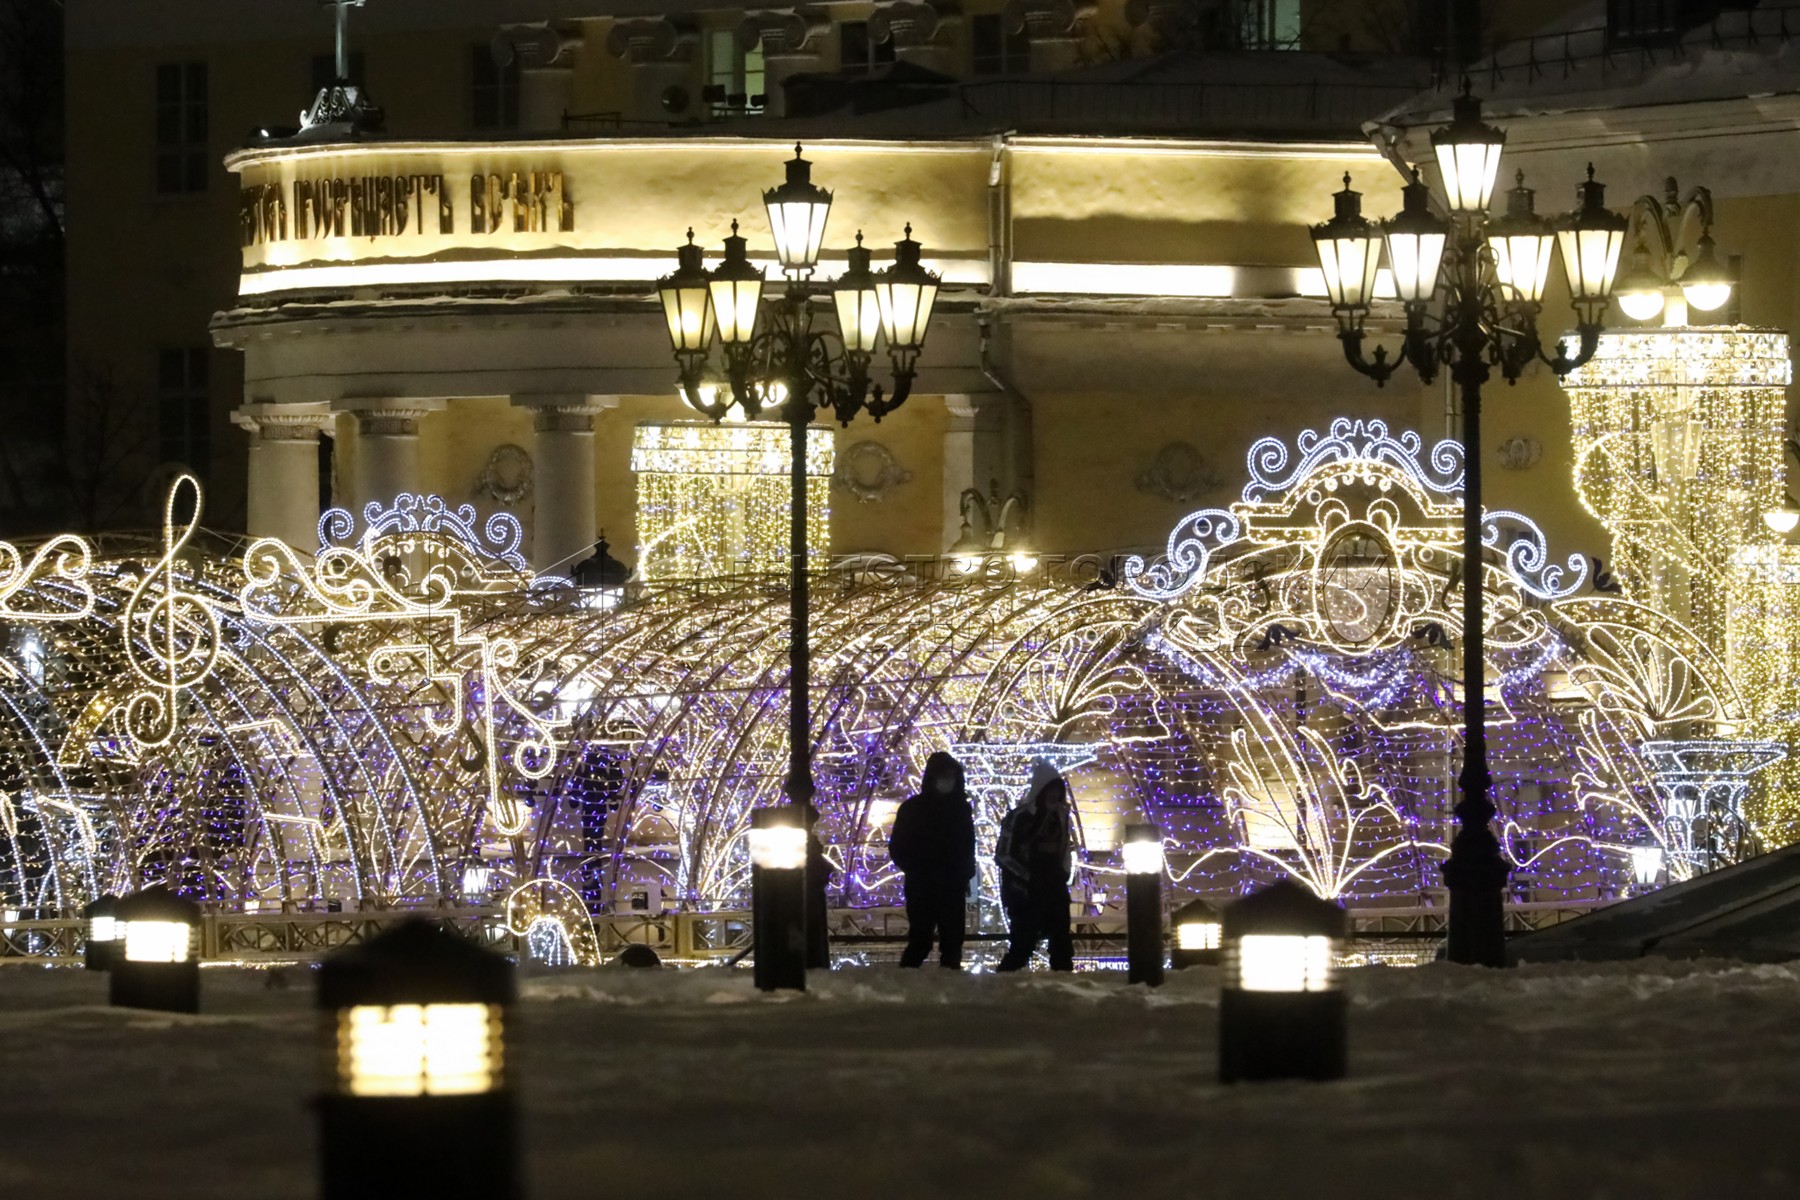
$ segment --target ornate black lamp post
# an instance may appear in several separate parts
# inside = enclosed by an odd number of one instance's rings
[[[828,287],[837,322],[819,318],[810,281],[818,261],[832,196],[809,179],[811,166],[797,147],[783,184],[763,194],[786,286],[777,297],[764,296],[764,271],[750,262],[735,221],[720,264],[708,272],[690,231],[688,244],[679,248],[678,269],[658,283],[685,399],[693,408],[718,422],[736,405],[751,420],[768,413],[786,421],[791,434],[790,648],[790,758],[784,790],[790,804],[803,809],[815,792],[811,761],[806,455],[808,431],[817,409],[826,408],[845,426],[861,411],[879,420],[907,400],[941,279],[921,266],[921,248],[908,227],[891,266],[876,273],[859,234],[845,273]],[[870,384],[870,369],[876,349],[884,341],[891,364],[892,391]],[[804,921],[804,905],[777,905],[787,920]],[[720,369],[710,366],[715,331],[723,360]]]
[[[1590,168],[1575,210],[1553,221],[1537,216],[1521,174],[1501,218],[1488,213],[1506,134],[1482,122],[1479,101],[1466,92],[1455,101],[1452,123],[1430,137],[1445,191],[1448,220],[1432,212],[1432,195],[1415,170],[1399,217],[1377,224],[1360,215],[1360,194],[1346,187],[1336,195],[1336,215],[1311,231],[1349,365],[1382,384],[1401,366],[1380,346],[1365,358],[1362,341],[1383,243],[1407,320],[1400,356],[1428,383],[1446,366],[1461,396],[1465,466],[1463,533],[1464,756],[1455,836],[1443,872],[1450,895],[1448,956],[1454,962],[1504,966],[1503,891],[1508,873],[1490,824],[1497,811],[1490,798],[1485,725],[1480,415],[1481,389],[1496,369],[1511,384],[1536,359],[1563,376],[1586,362],[1596,350],[1628,221],[1604,208],[1604,190]],[[1577,321],[1580,346],[1572,358],[1559,341],[1554,357],[1545,354],[1537,325],[1552,258],[1559,244]]]

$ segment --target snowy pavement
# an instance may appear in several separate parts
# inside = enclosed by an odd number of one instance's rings
[[[1217,1084],[1215,972],[1176,972],[1159,992],[1126,986],[1118,975],[970,977],[863,967],[817,977],[807,996],[760,997],[746,972],[539,971],[524,979],[513,1043],[532,1196],[652,1199],[1087,1197],[1586,1200],[1800,1197],[1800,967],[1652,961],[1527,967],[1503,973],[1445,966],[1352,970],[1350,1078],[1335,1084]],[[309,973],[207,970],[203,1016],[183,1017],[105,1009],[105,976],[78,971],[0,968],[0,1197],[280,1200],[314,1195],[312,1116],[306,1106],[319,1061]]]

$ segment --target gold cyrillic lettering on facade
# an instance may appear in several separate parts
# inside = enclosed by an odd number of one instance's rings
[[[278,241],[350,237],[366,238],[428,235],[451,236],[456,233],[456,199],[441,173],[294,180],[290,196],[278,183],[246,185],[240,197],[240,239],[243,247]],[[476,235],[506,230],[530,233],[566,232],[574,228],[574,212],[561,171],[514,172],[471,175],[469,198],[469,230]]]

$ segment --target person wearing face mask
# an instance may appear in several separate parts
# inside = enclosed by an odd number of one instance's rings
[[[934,752],[927,761],[919,793],[901,804],[895,817],[889,843],[890,858],[903,875],[909,938],[899,963],[903,967],[921,967],[936,939],[943,968],[960,969],[964,935],[967,889],[976,871],[974,822],[961,764],[948,752]]]

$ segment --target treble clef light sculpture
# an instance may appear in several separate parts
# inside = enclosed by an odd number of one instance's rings
[[[132,739],[145,748],[167,745],[179,724],[179,694],[205,680],[215,665],[220,636],[218,613],[203,595],[183,587],[189,581],[177,568],[178,558],[199,527],[203,503],[202,487],[194,476],[183,474],[174,481],[165,499],[163,522],[163,555],[136,583],[123,609],[121,626],[126,656],[140,686],[124,704],[124,727]],[[187,519],[177,517],[184,495],[192,495]]]

